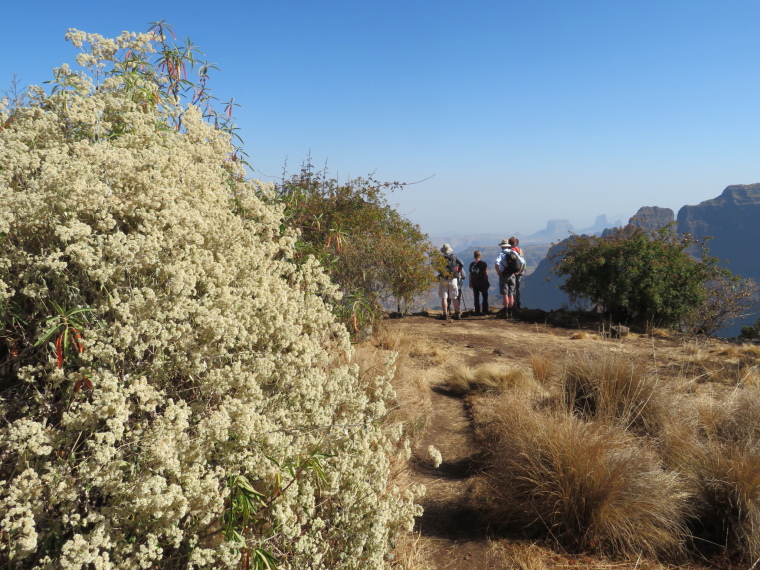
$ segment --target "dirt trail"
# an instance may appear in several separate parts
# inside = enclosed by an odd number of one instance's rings
[[[452,570],[486,570],[506,568],[502,554],[488,537],[488,529],[484,527],[471,501],[476,476],[476,447],[473,440],[472,427],[462,398],[449,394],[443,381],[448,366],[462,362],[475,366],[495,362],[506,363],[529,353],[532,348],[526,345],[537,332],[536,325],[483,317],[444,322],[428,317],[410,317],[393,323],[406,333],[439,347],[439,355],[434,364],[427,370],[433,410],[425,437],[416,448],[412,477],[414,481],[426,485],[427,493],[423,500],[424,514],[417,522],[416,531],[425,539],[429,568]],[[433,468],[426,451],[431,444],[441,452],[443,462],[437,469]],[[553,344],[562,339],[553,336],[546,340]]]
[[[468,506],[471,478],[474,471],[473,458],[474,449],[470,423],[466,415],[460,398],[452,397],[441,387],[434,385],[432,394],[433,412],[428,436],[421,447],[420,453],[425,453],[428,445],[434,445],[441,453],[444,462],[436,469],[432,468],[429,461],[420,458],[414,468],[416,481],[426,486],[427,494],[422,502],[424,513],[417,523],[417,530],[428,539],[436,568],[475,568],[468,564],[472,552],[466,546],[467,542],[481,540],[483,535],[477,516]]]

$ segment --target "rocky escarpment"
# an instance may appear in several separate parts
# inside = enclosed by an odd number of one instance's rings
[[[640,208],[630,219],[628,223],[640,227],[648,232],[654,232],[675,222],[675,218],[673,210],[669,208],[664,208],[656,206],[647,206]]]
[[[758,245],[760,241],[760,183],[746,185],[732,185],[727,187],[720,196],[696,205],[688,205],[681,208],[678,213],[677,231],[682,234],[687,233],[698,238],[713,237],[708,243],[710,254],[720,259],[735,274],[760,281],[760,256],[758,256]]]

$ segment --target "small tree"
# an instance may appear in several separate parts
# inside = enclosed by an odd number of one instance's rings
[[[703,285],[705,294],[703,303],[689,314],[685,319],[685,323],[690,330],[697,331],[707,334],[713,334],[721,329],[734,324],[737,320],[741,320],[754,314],[756,310],[759,290],[756,282],[750,279],[743,279],[722,268]]]
[[[742,311],[753,297],[753,283],[744,281],[717,265],[717,260],[707,254],[706,246],[689,236],[674,235],[667,227],[651,237],[643,229],[630,225],[604,236],[574,236],[552,254],[554,274],[567,277],[561,289],[568,293],[573,302],[586,298],[616,321],[665,326],[679,326],[691,315],[693,322],[698,313],[703,332],[713,332],[726,325]],[[687,251],[696,245],[702,245],[702,260],[694,259]],[[730,309],[723,301],[731,291],[741,291]]]
[[[418,297],[428,292],[435,277],[430,261],[438,253],[420,228],[399,214],[386,200],[385,193],[404,187],[404,182],[379,182],[372,177],[349,179],[345,183],[329,177],[325,171],[316,171],[308,161],[299,172],[277,186],[277,193],[286,206],[286,218],[289,224],[299,229],[301,234],[299,247],[302,255],[311,254],[318,259],[351,302],[360,297],[373,308],[393,303],[401,310],[406,308]]]

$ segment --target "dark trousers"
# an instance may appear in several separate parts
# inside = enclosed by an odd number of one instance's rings
[[[515,288],[514,303],[513,308],[517,309],[521,308],[521,302],[520,289],[521,279],[522,275],[516,275],[515,284]]]
[[[474,298],[474,306],[475,312],[481,313],[481,305],[480,298],[482,295],[482,307],[484,313],[488,311],[488,287],[480,290],[475,288],[472,289]]]

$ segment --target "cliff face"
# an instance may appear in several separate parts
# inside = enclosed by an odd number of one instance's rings
[[[688,233],[698,238],[713,237],[707,244],[711,255],[719,258],[735,274],[760,281],[760,258],[759,254],[760,240],[760,183],[748,185],[736,185],[728,186],[719,197],[691,206],[684,206],[678,211],[677,228],[678,233]]]
[[[654,232],[669,225],[675,221],[674,212],[669,208],[663,208],[655,206],[646,206],[639,209],[636,214],[630,218],[629,223],[630,224],[640,227],[648,232]]]
[[[558,288],[566,280],[551,273],[553,265],[548,257],[554,253],[570,238],[566,238],[563,242],[553,245],[549,250],[546,257],[539,263],[534,271],[522,279],[521,292],[521,307],[549,310],[558,309],[569,305],[569,299],[567,294]]]

